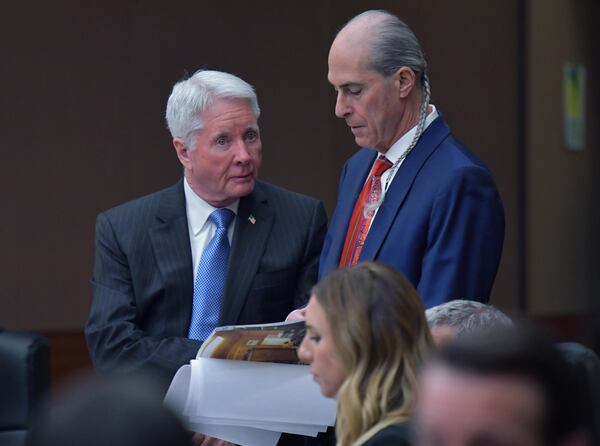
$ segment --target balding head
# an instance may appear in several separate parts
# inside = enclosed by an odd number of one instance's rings
[[[391,75],[402,67],[409,67],[417,76],[417,81],[421,83],[423,75],[425,75],[427,66],[421,46],[412,30],[402,21],[394,15],[382,10],[370,10],[357,15],[346,24],[337,35],[332,47],[344,45],[355,50],[364,48],[368,55],[367,63],[369,68],[386,77]]]
[[[368,11],[355,17],[346,24],[338,33],[335,38],[330,51],[330,57],[333,52],[344,51],[348,50],[362,54],[368,55],[371,51],[373,47],[373,38],[374,32],[383,21],[385,14],[379,11]]]
[[[338,93],[335,112],[338,117],[345,119],[359,146],[373,148],[384,153],[405,133],[418,124],[419,130],[414,139],[415,144],[423,129],[429,98],[429,87],[425,72],[426,64],[418,41],[408,26],[395,16],[384,11],[367,11],[351,19],[339,32],[331,47],[328,60],[329,66],[328,79]]]

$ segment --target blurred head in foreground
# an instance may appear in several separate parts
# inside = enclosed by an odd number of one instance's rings
[[[573,378],[572,371],[550,341],[531,329],[517,326],[511,328],[499,327],[452,339],[441,348],[437,355],[425,368],[422,375],[416,412],[417,442],[418,446],[457,446],[480,445],[509,446],[581,446],[590,444],[584,428],[585,424],[580,386]]]
[[[441,345],[456,336],[460,336],[481,329],[489,329],[493,327],[510,327],[514,324],[511,319],[501,311],[492,305],[474,301],[457,299],[433,307],[426,310],[426,317],[431,330],[432,335],[437,345]]]
[[[336,433],[339,445],[360,445],[385,427],[406,421],[412,411],[418,370],[432,343],[420,298],[411,283],[398,272],[384,264],[376,262],[366,262],[350,268],[334,271],[315,286],[306,311],[307,333],[299,349],[300,358],[310,364],[313,375],[325,396],[338,398]]]
[[[156,392],[152,381],[138,377],[134,380],[130,378],[85,375],[64,388],[52,400],[32,430],[28,446],[189,446],[191,437],[175,415],[164,406],[160,394]]]

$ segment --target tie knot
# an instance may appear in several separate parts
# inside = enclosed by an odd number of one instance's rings
[[[221,208],[217,209],[210,214],[209,218],[217,227],[217,229],[227,229],[232,220],[234,216],[234,212],[227,208]]]
[[[382,155],[380,156],[379,156],[375,164],[373,171],[373,175],[376,176],[381,176],[385,171],[389,169],[392,165],[391,161],[386,158],[386,157]]]

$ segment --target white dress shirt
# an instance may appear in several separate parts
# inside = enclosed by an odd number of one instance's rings
[[[403,154],[407,150],[416,133],[417,125],[407,132],[390,147],[384,155],[393,165]],[[381,181],[381,186],[384,194],[387,192],[386,185],[389,187],[404,160],[402,160],[393,172],[391,168],[382,174]],[[435,106],[433,104],[429,104],[431,110],[426,118],[423,131],[439,116]],[[374,220],[379,209],[377,208],[371,220],[371,225]],[[378,158],[376,158],[371,169],[372,170]]]
[[[184,178],[184,190],[189,234],[193,264],[193,276],[195,284],[198,267],[203,251],[213,237],[216,231],[216,226],[208,219],[211,213],[217,209],[209,204],[195,193],[189,185],[187,179],[188,178]],[[236,218],[234,218],[228,229],[228,237],[230,246],[232,242]],[[237,200],[225,208],[232,210],[237,218],[237,213],[239,205],[239,200]]]

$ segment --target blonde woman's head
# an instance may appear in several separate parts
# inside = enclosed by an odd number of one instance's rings
[[[412,411],[418,370],[431,344],[431,338],[420,298],[411,283],[401,274],[385,264],[374,262],[365,262],[351,268],[338,270],[330,274],[315,286],[306,313],[307,334],[300,348],[300,357],[311,365],[311,370],[324,395],[338,398],[338,420],[337,424],[339,444],[352,444],[364,434],[377,432],[380,421],[389,424],[405,419]]]

